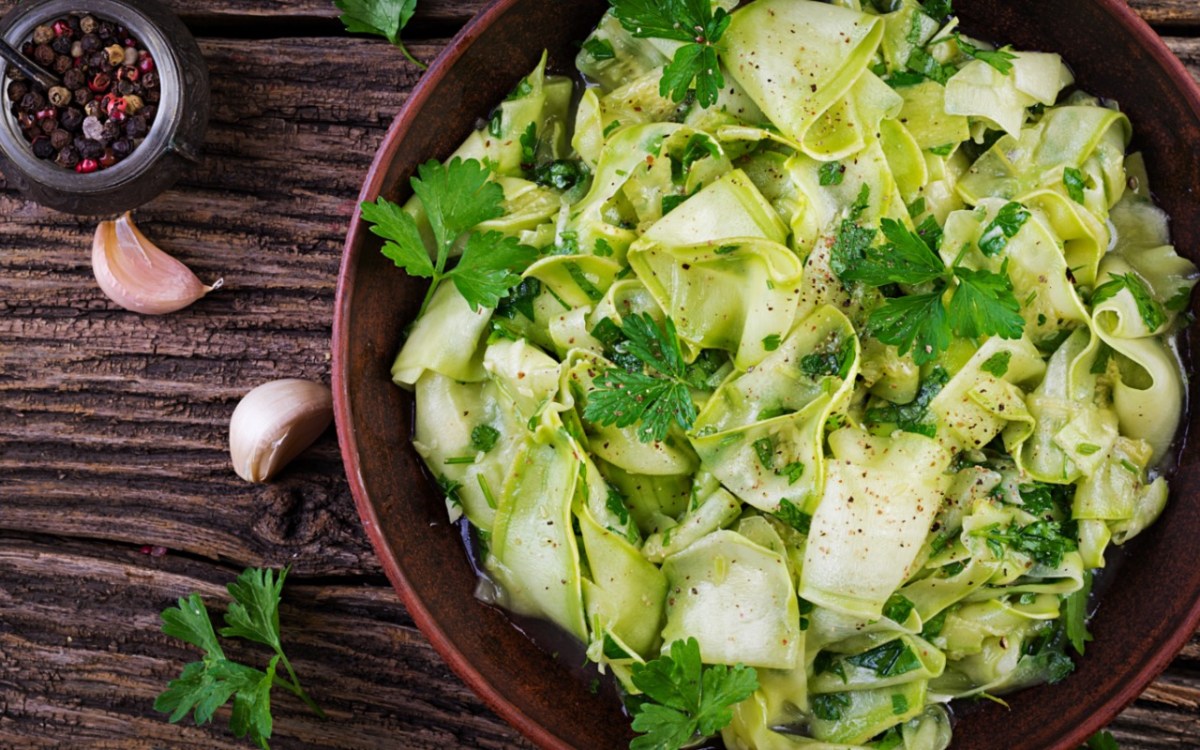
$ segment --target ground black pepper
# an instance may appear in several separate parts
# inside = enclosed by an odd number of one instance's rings
[[[28,41],[21,46],[22,53],[60,76],[63,84],[46,91],[37,84],[26,80],[12,65],[7,68],[8,85],[5,89],[11,113],[37,158],[51,161],[63,168],[86,174],[113,166],[134,153],[153,126],[161,93],[154,57],[123,26],[86,14],[73,14],[36,27]]]

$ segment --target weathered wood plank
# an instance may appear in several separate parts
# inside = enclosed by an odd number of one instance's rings
[[[281,40],[270,45],[238,40],[205,40],[203,48],[212,69],[214,105],[205,161],[184,183],[138,212],[146,234],[193,266],[203,279],[224,278],[226,287],[184,312],[164,317],[141,317],[116,309],[96,287],[89,265],[91,224],[0,195],[0,256],[0,493],[5,508],[0,524],[9,529],[155,544],[221,559],[279,565],[296,556],[302,571],[324,575],[378,570],[347,494],[332,430],[298,467],[268,487],[247,486],[231,472],[226,451],[226,423],[239,396],[258,383],[281,376],[327,379],[333,293],[345,230],[362,177],[384,132],[415,80],[415,72],[395,51],[367,40]],[[279,84],[278,61],[289,60],[289,84]],[[417,54],[430,54],[436,48],[418,45]]]
[[[1200,5],[1193,0],[1129,0],[1129,5],[1133,8],[1147,21],[1152,24],[1164,26],[1200,26]]]
[[[195,728],[190,717],[175,727],[152,709],[154,698],[199,651],[161,634],[158,613],[192,591],[201,593],[215,616],[229,599],[223,587],[237,573],[221,566],[171,556],[152,558],[115,547],[12,537],[0,538],[0,708],[0,746],[8,748],[117,748],[135,750],[169,747],[184,750],[243,750],[250,745],[228,733],[228,708],[220,711],[214,724]],[[281,616],[284,645],[301,681],[330,718],[323,723],[281,690],[275,695],[273,748],[368,750],[399,747],[430,750],[455,746],[513,750],[528,747],[451,675],[409,619],[392,591],[382,585],[308,584],[294,578],[287,586]],[[262,667],[269,656],[262,648],[225,641],[230,657]]]
[[[255,25],[243,30],[261,34],[270,34],[272,24],[293,24],[322,20],[335,21],[341,12],[328,0],[164,0],[187,24],[198,26],[202,29],[215,25],[225,26],[233,22],[249,22]],[[461,25],[486,5],[489,0],[422,0],[418,4],[411,26],[417,30],[432,25]],[[16,5],[19,0],[0,0],[0,14]],[[332,22],[323,29],[335,34],[341,26]]]
[[[1200,81],[1200,38],[1176,37],[1163,37],[1166,44],[1185,64],[1199,83]]]

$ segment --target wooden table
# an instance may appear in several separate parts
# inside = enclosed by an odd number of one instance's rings
[[[291,697],[276,697],[274,748],[528,748],[447,669],[415,627],[381,572],[352,505],[332,430],[272,485],[250,486],[233,475],[226,450],[228,419],[239,397],[253,385],[282,376],[329,380],[331,314],[342,242],[359,187],[377,145],[420,74],[383,41],[345,35],[329,0],[170,0],[199,38],[212,73],[213,111],[204,164],[137,214],[143,230],[209,280],[224,277],[225,287],[183,313],[146,318],[115,309],[94,284],[88,255],[94,225],[23,202],[9,189],[0,196],[0,748],[247,748],[226,731],[227,709],[211,726],[171,725],[151,708],[155,696],[196,652],[159,633],[159,611],[193,590],[224,610],[224,586],[247,566],[293,566],[282,612],[285,642],[302,680],[332,720],[316,721]],[[1126,749],[1200,747],[1200,639],[1195,639],[1173,665],[1112,727]],[[429,61],[485,0],[423,0],[406,36],[417,56]],[[1200,75],[1200,4],[1194,0],[1133,0]],[[232,651],[262,664],[261,650]]]

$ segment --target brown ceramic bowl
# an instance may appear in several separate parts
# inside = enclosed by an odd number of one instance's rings
[[[563,665],[533,646],[501,612],[474,599],[475,577],[458,528],[447,523],[444,503],[410,444],[413,399],[390,382],[389,369],[405,327],[419,307],[424,283],[408,278],[379,253],[380,243],[356,214],[347,239],[335,308],[333,378],[337,427],[350,484],[365,527],[386,572],[416,622],[449,664],[489,705],[535,743],[544,748],[614,749],[627,747],[631,734],[616,699],[595,695]],[[1158,524],[1131,544],[1091,626],[1095,637],[1077,671],[1061,684],[1031,689],[1009,697],[1011,711],[991,704],[960,709],[953,747],[959,750],[1073,750],[1126,706],[1167,666],[1200,621],[1200,448],[1186,447],[1172,485],[1173,499]],[[1174,239],[1182,254],[1200,262],[1200,174],[1191,158],[1200,152],[1200,93],[1185,70],[1151,30],[1120,0],[961,0],[957,4],[965,31],[980,37],[1013,42],[1018,48],[1057,51],[1073,66],[1082,88],[1118,101],[1132,119],[1160,203],[1173,217]],[[427,73],[390,129],[362,189],[362,200],[408,198],[408,179],[422,160],[447,157],[534,64],[546,46],[553,70],[569,73],[577,47],[607,6],[606,0],[498,0],[466,27]],[[1200,410],[1193,409],[1188,425],[1195,429]],[[1189,394],[1195,404],[1197,378]]]

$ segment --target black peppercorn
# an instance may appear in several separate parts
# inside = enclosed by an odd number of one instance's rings
[[[93,96],[90,90],[86,86],[74,89],[73,97],[76,104],[82,107],[92,100]]]
[[[50,142],[49,138],[43,135],[34,138],[32,142],[33,151],[36,157],[40,159],[48,159],[54,157],[57,151]]]
[[[128,80],[121,80],[116,83],[115,88],[116,93],[121,96],[127,96],[134,93],[135,84]]]
[[[53,117],[42,119],[38,124],[43,133],[47,134],[47,135],[53,132],[59,128],[59,123],[57,119]]]
[[[51,47],[54,52],[59,55],[69,56],[71,51],[72,41],[70,37],[64,35],[55,38],[50,44]]]
[[[61,55],[56,57],[52,66],[52,70],[60,76],[73,68],[73,59],[68,55]]]
[[[56,150],[60,150],[70,145],[73,139],[69,132],[60,128],[50,133],[50,141],[52,145]]]
[[[86,78],[84,72],[77,68],[73,68],[63,74],[63,85],[67,88],[73,90],[77,89],[86,85]]]
[[[146,103],[153,104],[157,104],[160,99],[160,91],[157,89],[149,89],[144,93],[143,98]]]
[[[140,114],[129,117],[125,123],[125,134],[129,137],[135,139],[145,137],[148,132],[149,128],[147,120],[144,115]]]
[[[101,21],[98,26],[97,33],[103,40],[112,39],[115,35],[116,28],[113,23],[106,21]]]
[[[80,41],[82,49],[85,55],[92,55],[101,49],[101,42],[99,37],[93,33],[86,33],[81,37]],[[94,58],[89,58],[89,63],[92,63]]]
[[[159,84],[157,77],[158,74],[154,71],[142,73],[139,80],[142,86],[147,90],[157,88]]]
[[[35,47],[33,56],[36,62],[45,67],[52,65],[56,56],[54,50],[47,44],[42,44]]]
[[[5,70],[5,77],[11,80],[25,80],[24,75],[12,65],[8,65]]]
[[[154,121],[157,110],[157,105],[146,105],[140,114],[146,119],[148,124]]]
[[[77,36],[81,30],[81,17],[73,15],[67,17],[68,26]]]
[[[73,145],[67,145],[60,150],[55,160],[58,165],[65,168],[73,168],[79,162],[80,158],[79,152]]]
[[[108,120],[103,125],[100,141],[106,144],[111,143],[122,135],[122,128],[120,123],[113,120]]]
[[[133,150],[134,146],[133,141],[127,138],[122,138],[113,142],[111,148],[115,156],[119,159],[123,159],[129,155]]]
[[[29,86],[27,82],[14,80],[9,83],[7,90],[7,94],[10,101],[14,103],[19,103],[22,98],[30,91]]]
[[[80,154],[81,158],[97,159],[104,153],[104,145],[95,140],[85,138],[83,139],[76,139],[75,144]]]
[[[77,131],[81,126],[85,116],[81,110],[74,107],[65,109],[60,117],[60,126],[65,129],[72,132]]]
[[[44,97],[40,92],[34,91],[30,91],[22,97],[20,104],[21,108],[26,111],[31,113],[40,109],[45,106],[46,101]]]

